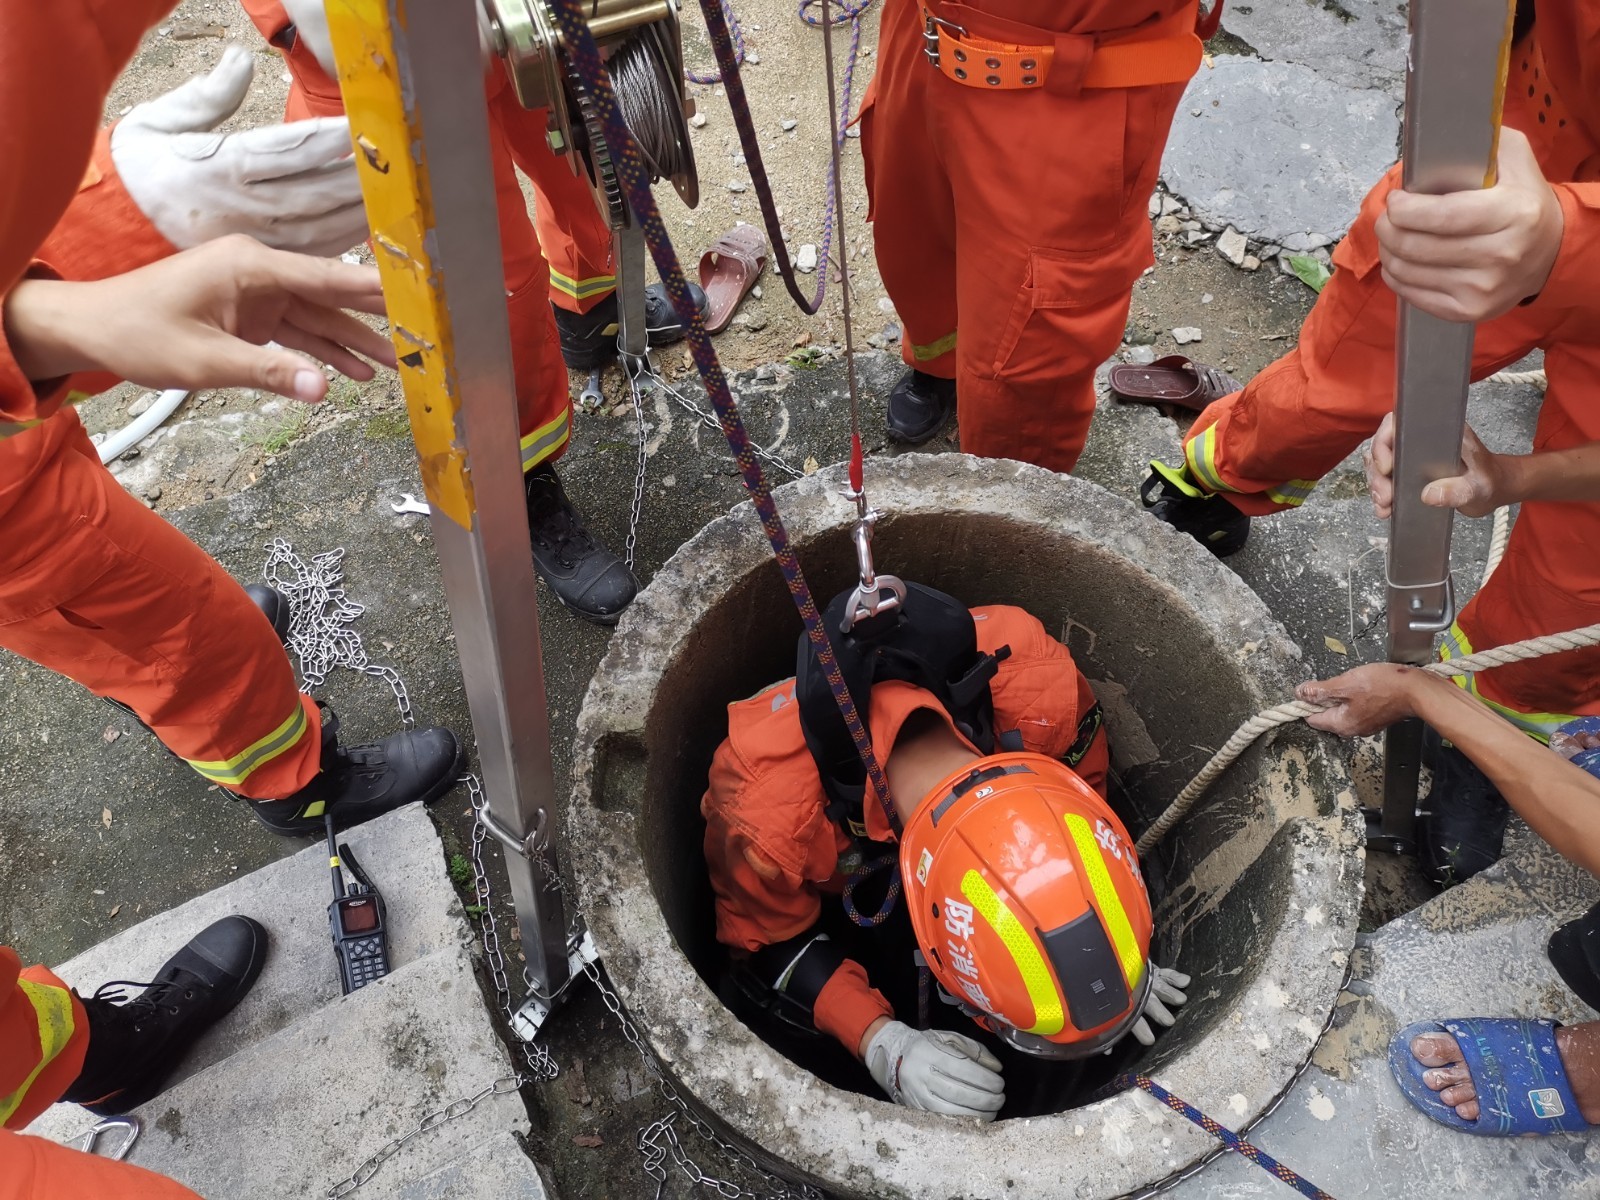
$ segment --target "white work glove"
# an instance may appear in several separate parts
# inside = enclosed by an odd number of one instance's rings
[[[865,1062],[875,1080],[894,1102],[910,1108],[949,1115],[975,1117],[984,1122],[992,1121],[1005,1101],[1000,1061],[977,1041],[957,1033],[939,1030],[918,1031],[899,1021],[891,1021],[876,1034],[867,1047]]]
[[[330,78],[338,78],[325,6],[322,0],[282,0],[284,9],[295,29],[297,37],[313,55]],[[492,56],[488,17],[480,0],[471,0],[477,18],[481,58],[486,65]]]
[[[1154,1045],[1156,1038],[1150,1020],[1164,1027],[1171,1027],[1177,1018],[1171,1010],[1186,1003],[1187,995],[1181,990],[1190,984],[1190,976],[1172,969],[1151,965],[1154,978],[1145,1002],[1142,1014],[1132,1027],[1131,1031],[1136,1040],[1146,1047]]]
[[[158,99],[136,107],[111,130],[110,147],[113,162],[131,198],[164,237],[182,250],[233,233],[244,233],[273,248],[333,257],[366,239],[367,227],[346,118],[320,118],[227,133],[211,132],[235,113],[248,91],[253,73],[252,55],[242,47],[230,46],[210,74],[194,78]]]

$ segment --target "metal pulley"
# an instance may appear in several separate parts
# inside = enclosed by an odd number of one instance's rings
[[[585,5],[589,27],[606,58],[622,112],[652,172],[652,180],[668,179],[689,208],[698,204],[698,177],[687,121],[694,109],[685,87],[680,16],[677,0],[591,0]],[[528,110],[547,109],[547,139],[552,152],[567,157],[575,173],[581,168],[590,180],[599,207],[614,230],[632,224],[590,97],[571,66],[557,21],[546,0],[481,0],[489,23],[492,48],[502,60],[519,103]]]

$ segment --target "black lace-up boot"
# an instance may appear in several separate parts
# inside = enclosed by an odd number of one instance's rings
[[[81,1072],[62,1098],[103,1117],[123,1113],[156,1097],[199,1037],[235,1007],[253,985],[268,955],[267,929],[252,919],[235,915],[217,921],[199,933],[163,966],[149,984],[120,981],[105,984],[83,1003],[88,1019],[89,1039]],[[143,988],[139,994],[128,999],[129,988]]]
[[[378,742],[346,748],[338,745],[339,718],[324,707],[321,771],[295,795],[281,800],[250,800],[255,816],[272,831],[287,836],[321,835],[324,831],[323,813],[332,811],[337,829],[345,829],[372,819],[413,801],[432,802],[453,788],[464,768],[465,756],[455,735],[445,728],[402,730]]]
[[[638,583],[623,561],[590,533],[583,518],[570,502],[552,466],[546,464],[526,473],[525,485],[534,564],[562,604],[587,620],[603,625],[614,625],[638,591]]]

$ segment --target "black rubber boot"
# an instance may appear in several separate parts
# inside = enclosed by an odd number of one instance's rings
[[[954,380],[940,379],[913,369],[905,372],[893,388],[888,398],[886,420],[888,435],[894,441],[911,445],[919,445],[931,439],[945,424],[956,407],[956,385]]]
[[[547,464],[526,473],[525,486],[533,556],[536,569],[562,604],[583,618],[602,625],[614,625],[638,591],[638,583],[623,561],[589,532],[583,518],[568,499],[554,468]]]
[[[246,584],[244,590],[250,598],[268,619],[280,641],[287,644],[292,618],[291,608],[288,599],[276,590],[263,583]]]
[[[325,811],[332,811],[336,829],[347,829],[417,800],[428,804],[453,789],[465,765],[465,755],[454,733],[444,728],[402,730],[378,742],[343,749],[338,742],[339,720],[330,710],[324,709],[321,769],[312,781],[291,797],[280,800],[249,800],[256,817],[269,829],[285,836],[323,835]]]
[[[1433,773],[1432,787],[1420,805],[1417,829],[1419,861],[1426,875],[1442,889],[1457,885],[1500,860],[1510,809],[1491,781],[1457,748],[1443,741],[1430,728],[1425,739],[1425,758]]]
[[[105,984],[83,1003],[88,1019],[88,1045],[80,1074],[62,1098],[103,1117],[123,1113],[156,1097],[199,1037],[237,1005],[256,981],[268,955],[268,931],[256,920],[238,915],[226,917],[203,930],[165,964],[150,984],[121,981]],[[127,1000],[125,988],[144,988],[140,995]]]
[[[1140,488],[1140,497],[1145,507],[1157,518],[1175,529],[1192,537],[1217,557],[1224,558],[1243,548],[1249,536],[1250,519],[1220,495],[1207,493],[1187,479],[1187,469],[1176,469],[1159,462],[1153,462],[1151,472]]]
[[[591,370],[615,359],[617,352],[617,339],[620,328],[619,302],[614,291],[586,313],[580,314],[552,305],[558,330],[562,357],[571,370]],[[680,341],[686,336],[690,318],[679,314],[674,308],[662,284],[648,285],[645,291],[645,311],[648,340],[651,347],[659,347]],[[704,319],[708,309],[708,301],[702,289],[693,283],[688,283],[689,293]]]
[[[1547,948],[1549,960],[1568,987],[1591,1008],[1600,1009],[1600,905],[1596,905],[1582,916],[1560,927],[1552,933]]]

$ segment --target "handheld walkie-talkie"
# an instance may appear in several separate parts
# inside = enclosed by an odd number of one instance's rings
[[[334,898],[328,910],[332,938],[339,964],[343,993],[348,994],[390,973],[384,903],[380,894],[347,845],[337,845],[331,813],[325,816]],[[356,881],[353,885],[346,886],[342,866],[347,866]]]

